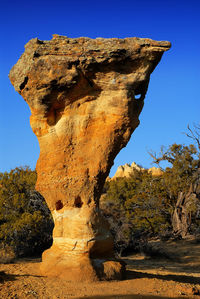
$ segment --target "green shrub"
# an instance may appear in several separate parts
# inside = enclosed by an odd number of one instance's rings
[[[42,251],[50,246],[52,242],[52,237],[53,221],[49,210],[43,197],[38,192],[34,190],[36,181],[36,172],[27,167],[18,167],[8,172],[0,173],[0,243],[2,248],[8,246],[13,249],[16,256],[23,256],[27,255],[40,254]]]
[[[187,195],[187,207],[188,226],[185,230],[189,233],[194,233],[199,230],[200,216],[200,184],[199,153],[194,145],[189,146],[173,144],[164,151],[162,149],[160,157],[152,156],[158,165],[163,161],[167,161],[168,165],[161,176],[154,176],[146,170],[139,171],[135,170],[134,174],[128,178],[118,178],[114,180],[107,181],[104,187],[105,194],[101,203],[101,207],[105,216],[109,221],[114,238],[116,250],[121,253],[128,248],[138,247],[137,240],[145,243],[144,238],[158,237],[165,238],[173,235],[174,231],[174,216],[175,210],[182,208],[176,207],[180,192]]]

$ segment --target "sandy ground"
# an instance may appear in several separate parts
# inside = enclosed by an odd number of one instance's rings
[[[159,257],[149,258],[142,255],[133,255],[123,259],[127,264],[127,278],[122,281],[87,283],[72,283],[55,278],[51,278],[40,276],[39,271],[40,259],[24,259],[18,260],[14,263],[10,264],[0,264],[0,298],[4,299],[11,298],[51,298],[55,299],[60,298],[110,298],[108,299],[121,298],[127,299],[136,298],[142,299],[165,298],[200,298],[200,243],[193,241],[180,241],[176,242],[166,242],[168,243],[153,242],[154,248],[158,248],[167,253],[168,258],[157,258]]]

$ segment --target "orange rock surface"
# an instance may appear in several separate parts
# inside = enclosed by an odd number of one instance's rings
[[[15,88],[22,96],[28,104],[32,114],[30,120],[31,126],[38,139],[40,147],[40,155],[36,167],[38,176],[36,188],[44,197],[53,215],[55,226],[53,233],[53,244],[51,248],[43,253],[41,270],[44,275],[59,276],[69,280],[76,280],[121,279],[124,273],[124,265],[114,257],[113,248],[113,241],[106,221],[102,218],[99,208],[99,198],[106,178],[117,154],[128,142],[132,133],[139,124],[139,115],[142,109],[151,73],[161,59],[163,52],[170,48],[170,42],[159,42],[148,39],[131,38],[121,39],[114,38],[110,39],[69,38],[62,36],[54,35],[51,41],[41,41],[36,38],[31,40],[26,44],[24,53],[10,72],[10,79]]]

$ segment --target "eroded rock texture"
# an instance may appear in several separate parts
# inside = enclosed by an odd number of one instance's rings
[[[31,109],[31,126],[39,141],[40,149],[40,155],[37,165],[38,180],[36,188],[44,197],[53,215],[55,224],[52,247],[43,254],[43,260],[41,270],[43,274],[59,276],[71,280],[119,279],[123,276],[124,267],[122,263],[114,258],[113,247],[113,241],[106,222],[101,216],[98,203],[104,183],[116,155],[127,143],[132,133],[139,123],[138,117],[141,112],[151,73],[159,62],[164,51],[169,50],[170,42],[159,42],[148,39],[131,38],[123,39],[99,39],[79,38],[75,39],[54,35],[51,41],[42,41],[34,38],[26,44],[24,53],[11,71],[9,77],[16,90],[21,94]]]

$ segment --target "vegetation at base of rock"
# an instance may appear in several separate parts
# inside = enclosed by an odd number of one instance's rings
[[[114,180],[107,181],[104,188],[105,192],[101,200],[101,207],[105,216],[109,221],[115,241],[115,248],[121,254],[126,252],[130,249],[141,249],[146,247],[146,240],[150,237],[157,237],[166,238],[171,236],[183,238],[190,234],[200,233],[200,173],[199,169],[200,153],[199,149],[192,144],[188,146],[178,144],[174,144],[165,149],[162,147],[159,157],[151,153],[152,158],[159,166],[164,161],[168,161],[168,166],[163,171],[162,175],[155,177],[146,170],[136,171],[129,178],[121,177]]]
[[[6,260],[10,258],[4,252],[10,252],[16,256],[23,256],[40,254],[42,251],[50,246],[52,242],[52,238],[53,220],[44,199],[35,189],[36,177],[37,177],[36,172],[27,167],[18,167],[8,172],[0,173],[0,251]]]

